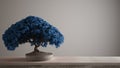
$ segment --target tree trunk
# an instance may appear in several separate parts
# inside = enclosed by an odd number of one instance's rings
[[[39,46],[35,45],[34,50],[34,52],[40,52],[38,49]]]

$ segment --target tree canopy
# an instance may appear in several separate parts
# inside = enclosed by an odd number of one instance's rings
[[[14,24],[11,25],[4,33],[2,37],[3,40],[5,45],[6,46],[8,50],[16,50],[14,49],[20,45],[18,44],[22,44],[28,42],[32,45],[38,46],[47,47],[48,44],[53,45],[57,46],[56,47],[56,48],[60,46],[60,44],[64,42],[64,37],[57,28],[53,26],[46,21],[41,18],[34,16],[29,16],[19,21]]]

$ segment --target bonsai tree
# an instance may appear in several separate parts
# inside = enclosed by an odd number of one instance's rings
[[[41,18],[33,16],[29,16],[27,17],[26,18],[19,21],[14,24],[11,25],[5,32],[2,37],[4,42],[4,43],[8,50],[16,50],[14,49],[20,45],[18,44],[22,44],[28,42],[32,45],[30,46],[34,45],[35,46],[34,48],[34,52],[38,52],[40,51],[36,48],[40,47],[38,46],[47,47],[48,44],[53,45],[55,45],[57,49],[59,47],[62,42],[63,44],[64,39],[63,35],[60,33],[58,29],[51,25],[47,22]]]

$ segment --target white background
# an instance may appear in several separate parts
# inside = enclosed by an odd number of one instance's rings
[[[63,34],[65,38],[64,42],[61,46],[61,47],[57,49],[53,46],[49,46],[49,44],[47,48],[39,48],[40,50],[54,53],[55,56],[119,56],[120,54],[120,8],[120,1],[118,0],[0,0],[0,46],[0,56],[23,56],[27,53],[33,51],[34,46],[30,46],[30,44],[28,43],[21,45],[14,51],[8,51],[4,45],[3,41],[2,40],[2,35],[7,28],[11,26],[10,25],[30,15],[37,16],[42,18],[49,22],[51,24],[58,28]]]

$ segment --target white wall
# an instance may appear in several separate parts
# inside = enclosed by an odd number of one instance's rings
[[[20,45],[19,46],[15,51],[8,51],[5,47],[2,40],[2,35],[7,28],[12,24],[18,21],[27,16],[32,15],[41,17],[49,22],[53,25],[57,27],[63,34],[65,38],[64,44],[62,44],[60,48],[56,49],[55,47],[51,46],[50,46],[47,48],[40,48],[40,50],[52,52],[57,56],[119,56],[120,54],[120,32],[119,28],[120,26],[120,9],[119,11],[120,5],[119,6],[120,2],[119,0],[0,0],[0,45],[0,56],[24,56],[24,54],[29,52],[32,51],[33,51],[33,47],[30,46],[30,44],[26,44]]]

